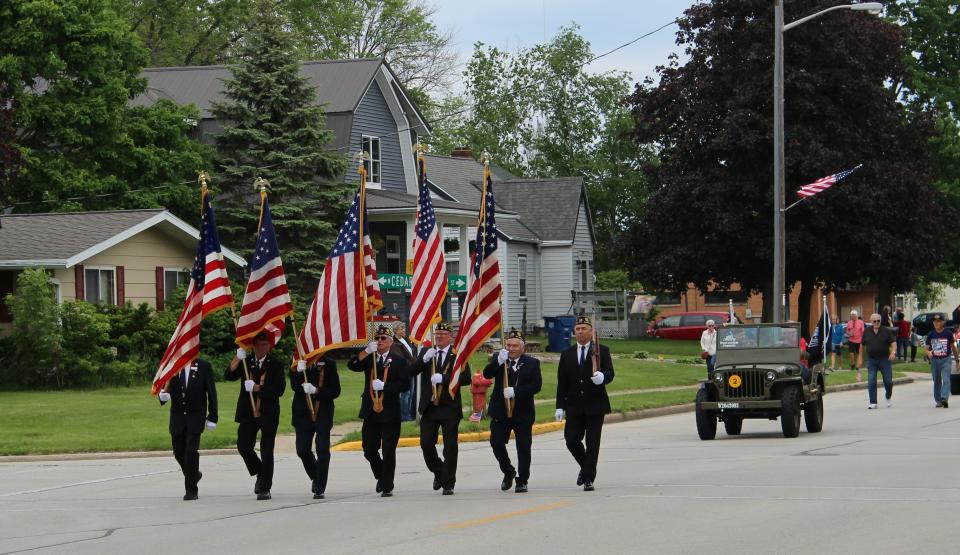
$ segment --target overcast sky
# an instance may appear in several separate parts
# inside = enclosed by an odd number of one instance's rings
[[[509,51],[541,43],[555,35],[559,27],[577,23],[581,26],[580,34],[590,42],[595,55],[605,52],[673,20],[696,0],[488,0],[476,1],[454,0],[427,0],[438,9],[433,19],[441,30],[451,31],[463,65],[469,60],[475,41]],[[675,43],[676,26],[672,25],[655,34],[595,62],[590,68],[595,71],[622,70],[630,72],[635,83],[653,74],[656,66],[666,63],[670,52],[682,53]]]

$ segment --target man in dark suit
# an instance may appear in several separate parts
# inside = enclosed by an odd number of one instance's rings
[[[375,335],[375,341],[371,341],[364,350],[350,359],[347,366],[351,371],[366,373],[365,385],[362,395],[359,416],[363,421],[361,432],[363,452],[377,481],[376,490],[383,497],[392,497],[396,464],[396,450],[400,436],[401,418],[399,395],[410,388],[410,381],[405,360],[390,353],[393,342],[393,331],[385,326],[378,326]],[[380,452],[382,444],[382,459]]]
[[[524,353],[524,337],[521,331],[512,330],[506,334],[505,348],[491,358],[483,373],[484,377],[495,380],[489,408],[490,423],[490,443],[504,477],[501,484],[501,490],[508,491],[516,478],[516,493],[527,493],[530,470],[532,435],[532,427],[535,420],[534,396],[543,387],[539,360]],[[512,466],[506,447],[511,431],[515,434],[518,463],[518,470]],[[508,412],[507,403],[513,404],[512,413]],[[506,372],[507,384],[503,383]]]
[[[284,392],[286,383],[282,364],[270,352],[273,346],[273,336],[261,331],[253,340],[254,358],[248,362],[251,379],[245,379],[239,392],[235,420],[239,424],[237,432],[237,448],[251,476],[257,476],[254,490],[258,500],[270,500],[271,496],[274,462],[273,452],[279,421],[280,410],[279,399]],[[247,358],[244,348],[239,348],[224,375],[228,381],[236,381],[245,376],[242,362]],[[260,458],[254,449],[258,432],[260,435]],[[251,403],[251,393],[257,409],[256,415]]]
[[[205,428],[211,430],[215,429],[218,417],[217,393],[211,365],[206,360],[197,360],[185,368],[178,374],[172,376],[158,396],[161,405],[171,401],[169,425],[174,456],[181,468],[184,477],[185,491],[184,500],[198,500],[198,482],[203,475],[199,470],[199,447],[201,435]]]
[[[425,350],[410,372],[414,376],[420,375],[419,386],[422,393],[418,408],[420,415],[420,443],[426,465],[434,475],[433,487],[435,491],[443,488],[443,495],[452,495],[454,491],[458,453],[458,430],[463,414],[460,386],[469,386],[471,377],[469,364],[460,372],[455,393],[451,396],[449,389],[453,365],[457,357],[452,347],[451,326],[445,322],[438,322],[434,331],[435,345]],[[443,461],[438,457],[436,449],[438,433],[442,428],[443,436]]]
[[[312,484],[313,499],[324,499],[330,460],[330,435],[333,424],[334,408],[334,400],[341,394],[341,387],[335,361],[329,357],[320,357],[311,364],[304,360],[299,360],[295,371],[290,372],[291,388],[294,394],[291,408],[292,421],[296,434],[296,451]],[[314,443],[316,454],[311,450]]]
[[[593,339],[594,328],[589,317],[581,316],[576,319],[575,332],[577,344],[562,352],[559,360],[556,405],[556,420],[561,421],[566,411],[564,434],[567,447],[581,468],[576,485],[583,485],[584,491],[593,491],[600,445],[602,427],[605,415],[612,412],[605,386],[614,380],[614,371],[609,350],[605,345],[595,345]],[[586,447],[581,443],[586,439]]]

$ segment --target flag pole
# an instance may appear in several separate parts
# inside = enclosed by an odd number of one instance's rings
[[[359,286],[363,296],[364,328],[364,337],[369,342],[369,330],[372,314],[369,309],[366,285],[365,248],[365,195],[366,171],[364,164],[367,154],[362,151],[358,153],[359,165],[357,170],[360,178],[360,187],[358,209],[358,244],[358,254],[360,269],[360,282]],[[372,382],[376,379],[376,358],[372,362],[372,369],[369,387],[374,411],[378,413],[383,411],[381,397],[373,388]]]
[[[304,360],[300,348],[298,327],[294,316],[291,316],[291,323],[292,323],[295,340],[295,348],[296,358]],[[317,417],[316,410],[314,406],[312,396],[304,392],[306,402],[310,411],[311,421],[316,422]],[[308,378],[306,368],[303,373],[304,383],[308,383]]]
[[[483,181],[481,193],[481,203],[478,220],[478,229],[485,227],[486,213],[486,198],[490,173],[489,167],[490,157],[489,153],[485,150],[482,155],[483,165]],[[481,247],[480,267],[477,278],[479,280],[478,291],[482,291],[483,281],[483,268],[482,262],[486,257],[486,250],[487,240],[484,233],[480,237]],[[475,305],[475,315],[479,315],[480,309],[480,304],[478,301]],[[503,309],[502,296],[502,291],[500,300],[501,304],[501,323],[502,325],[502,313]],[[505,338],[503,326],[501,325],[501,336]]]
[[[500,329],[502,340],[502,346],[505,350],[506,346],[505,344],[506,338],[504,323],[503,298],[503,290],[501,287],[500,298]],[[503,366],[503,389],[506,390],[509,386],[509,382],[508,361],[504,361]],[[513,399],[508,399],[504,398],[507,417],[512,418],[514,405],[513,404]]]

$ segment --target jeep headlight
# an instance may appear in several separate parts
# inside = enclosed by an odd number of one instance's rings
[[[776,373],[772,371],[768,371],[766,374],[766,380],[769,381],[774,381],[776,378]]]
[[[713,375],[713,379],[718,385],[722,385],[723,381],[723,377],[721,373],[718,372]]]

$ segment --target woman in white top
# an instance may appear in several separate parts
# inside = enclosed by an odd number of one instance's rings
[[[714,320],[706,320],[706,328],[702,334],[700,342],[702,351],[708,355],[706,358],[707,364],[708,378],[712,375],[716,358],[716,348],[717,334]]]

